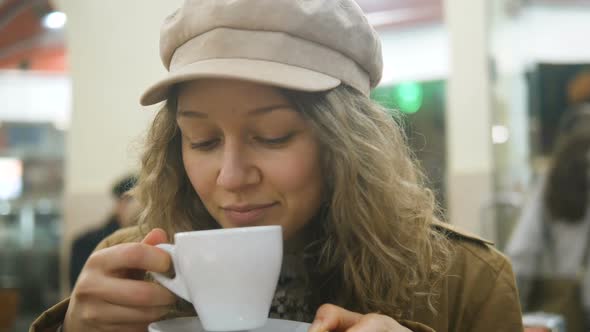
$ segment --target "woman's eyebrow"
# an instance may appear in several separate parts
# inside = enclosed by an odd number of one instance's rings
[[[246,113],[249,115],[257,115],[269,113],[276,110],[283,109],[293,109],[293,107],[287,104],[280,104],[276,105],[268,106],[251,110]]]
[[[208,118],[208,115],[205,113],[199,112],[192,110],[179,110],[178,112],[178,116],[184,117],[197,118]]]

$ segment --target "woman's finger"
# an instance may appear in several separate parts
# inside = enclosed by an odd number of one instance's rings
[[[106,332],[144,332],[148,331],[148,327],[151,322],[147,323],[124,324],[105,324],[101,327],[101,331]]]
[[[158,320],[170,311],[170,306],[164,306],[138,307],[121,306],[105,302],[97,301],[81,310],[78,316],[89,325],[97,326],[110,325],[130,325],[128,326],[147,324]]]
[[[347,332],[405,332],[410,330],[402,326],[396,321],[394,319],[387,316],[376,314],[368,314],[363,316],[357,324],[347,329]]]
[[[168,242],[168,238],[166,232],[163,230],[159,228],[155,228],[149,232],[141,242],[141,243],[150,245],[155,246],[155,245]]]
[[[97,298],[113,304],[132,306],[158,306],[171,305],[176,302],[176,298],[170,291],[158,284],[141,280],[113,278],[103,278],[98,282],[86,279],[86,275],[84,275],[78,286],[75,296],[83,298]]]
[[[148,327],[150,323],[142,323],[138,324],[112,324],[108,325],[106,324],[102,326],[101,327],[100,331],[103,332],[144,332],[148,331]]]
[[[325,304],[318,309],[315,319],[308,332],[323,332],[327,331],[338,332],[405,332],[410,331],[399,324],[397,321],[390,317],[378,314],[369,314],[363,315],[358,313],[352,312],[337,306],[329,304]]]
[[[345,331],[352,327],[362,319],[363,315],[353,312],[347,310],[332,304],[324,304],[318,309],[313,323],[308,332],[342,331]]]
[[[148,244],[140,243],[125,243],[99,250],[91,255],[86,264],[85,269],[105,271],[111,273],[123,270],[137,269],[165,273],[171,268],[171,259],[168,253],[158,248]]]

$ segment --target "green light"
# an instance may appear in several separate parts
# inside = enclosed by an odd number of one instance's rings
[[[421,107],[423,103],[423,89],[421,85],[417,83],[413,82],[406,82],[408,83],[403,83],[397,86],[394,91],[394,98],[398,107],[399,107],[402,112],[407,113],[414,113],[418,111]]]
[[[408,82],[393,86],[381,86],[373,90],[370,97],[383,106],[392,110],[396,109],[404,113],[416,113],[423,105],[424,92],[423,87],[421,84],[414,82]]]

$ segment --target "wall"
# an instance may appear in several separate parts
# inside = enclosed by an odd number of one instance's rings
[[[589,5],[571,6],[550,6],[536,5],[524,8],[518,15],[495,21],[492,32],[491,52],[497,60],[499,73],[520,73],[533,63],[542,62],[567,63],[590,63],[590,49],[586,32],[590,30],[590,9]]]
[[[111,204],[108,193],[113,180],[125,173],[138,168],[139,148],[143,136],[154,114],[154,108],[142,109],[137,101],[144,88],[164,74],[164,69],[160,62],[158,45],[160,25],[164,18],[180,5],[180,0],[150,2],[148,7],[143,0],[108,0],[96,1],[60,0],[57,6],[68,15],[66,31],[70,72],[73,86],[72,90],[73,102],[71,124],[67,141],[66,182],[64,211],[65,215],[63,261],[63,271],[66,276],[67,254],[72,236],[102,220],[108,213]]]
[[[379,32],[382,40],[384,63],[383,79],[381,83],[385,84],[417,80],[422,81],[443,79],[449,76],[449,58],[450,54],[448,38],[448,33],[443,24],[430,24],[428,25],[412,27],[413,28],[383,30]]]
[[[0,108],[0,117],[3,121],[26,122],[48,122],[53,123],[59,128],[66,129],[69,125],[71,109],[71,82],[68,76],[61,74],[46,74],[37,72],[17,71],[6,71],[0,71],[0,100],[2,100],[2,108]]]

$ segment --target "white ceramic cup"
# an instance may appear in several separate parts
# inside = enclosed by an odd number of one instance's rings
[[[259,226],[214,230],[183,232],[175,234],[175,244],[161,244],[156,246],[170,253],[176,274],[174,280],[158,273],[151,273],[158,282],[179,296],[192,303],[205,330],[210,331],[230,331],[254,329],[262,326],[266,323],[281,269],[283,251],[282,226]]]

